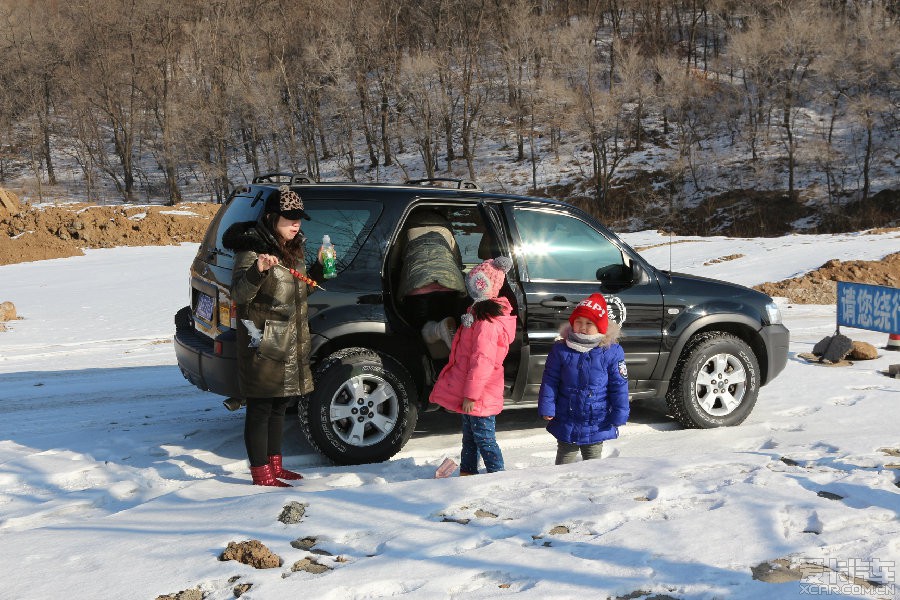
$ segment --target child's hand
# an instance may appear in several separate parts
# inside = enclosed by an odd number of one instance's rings
[[[462,405],[462,411],[465,415],[471,413],[474,409],[475,404],[474,400],[468,398],[464,398]]]
[[[542,418],[547,421],[551,421],[554,417],[550,416],[543,416]]]

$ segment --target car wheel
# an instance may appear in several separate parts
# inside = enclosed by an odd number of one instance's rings
[[[759,389],[759,367],[755,354],[745,342],[736,336],[722,332],[706,332],[696,336],[689,341],[676,366],[666,398],[669,410],[682,425],[689,428],[708,428],[737,425],[748,417],[756,402]]]
[[[344,465],[369,463],[387,460],[399,451],[411,437],[417,421],[416,391],[411,377],[401,364],[389,356],[363,348],[348,348],[332,354],[317,368],[315,390],[298,404],[298,414],[302,430],[315,449],[336,463]]]

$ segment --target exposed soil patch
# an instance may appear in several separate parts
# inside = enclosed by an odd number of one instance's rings
[[[900,225],[900,189],[886,189],[878,192],[865,202],[857,201],[846,204],[837,211],[825,215],[820,231],[836,232],[855,231],[877,227],[894,227]]]
[[[704,263],[704,266],[707,266],[741,258],[745,255],[742,254],[731,254],[729,255],[710,260]]]
[[[250,540],[241,542],[229,542],[227,547],[219,557],[219,560],[224,561],[234,560],[258,569],[278,568],[282,563],[281,558],[277,555],[273,553],[263,544],[258,540]]]
[[[185,590],[176,593],[157,596],[156,600],[202,600],[203,596],[203,592],[198,588],[193,588]]]
[[[317,562],[313,559],[309,558],[305,558],[295,562],[291,568],[291,572],[304,571],[315,574],[320,574],[332,569],[331,567]]]
[[[0,332],[6,331],[5,323],[19,318],[14,303],[7,301],[0,302]]]
[[[677,241],[659,243],[646,246],[635,246],[634,249],[639,252],[658,247],[667,246],[682,243],[696,243],[701,241],[699,240],[675,240]],[[661,235],[669,235],[667,232],[661,231],[660,232]]]
[[[875,261],[841,261],[836,259],[830,260],[816,270],[799,277],[783,280],[779,282],[768,282],[753,287],[771,296],[786,297],[790,302],[798,304],[834,304],[836,300],[837,281],[843,281],[893,287],[900,287],[900,251]]]
[[[205,203],[183,203],[173,207],[155,206],[98,206],[82,204],[66,204],[39,208],[31,207],[19,207],[5,201],[0,210],[0,265],[82,255],[84,248],[109,248],[119,246],[171,245],[186,242],[199,242],[220,205]]]

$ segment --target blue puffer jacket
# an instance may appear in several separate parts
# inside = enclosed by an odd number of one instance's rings
[[[624,353],[621,346],[615,342],[620,329],[610,321],[610,329],[599,346],[586,352],[581,352],[567,346],[565,339],[569,329],[565,328],[561,333],[563,339],[555,343],[547,358],[539,394],[539,415],[553,417],[546,429],[560,441],[580,445],[596,443],[618,437],[618,426],[624,425],[629,415],[628,384]]]

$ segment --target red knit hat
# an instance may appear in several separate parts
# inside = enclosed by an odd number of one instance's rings
[[[606,334],[608,329],[608,313],[607,302],[602,294],[596,293],[590,296],[578,304],[569,317],[570,324],[574,327],[574,322],[577,317],[585,317],[595,324],[601,334]]]

